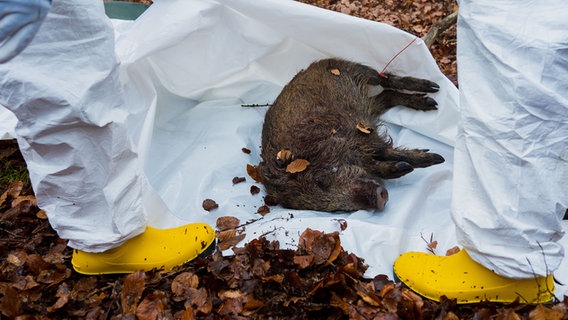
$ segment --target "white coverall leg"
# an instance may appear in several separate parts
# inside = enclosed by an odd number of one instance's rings
[[[90,1],[54,1],[47,17],[31,44],[18,56],[8,63],[0,65],[0,75],[2,79],[2,91],[0,103],[13,111],[18,119],[16,131],[21,149],[29,169],[31,181],[38,200],[39,207],[46,211],[50,222],[61,238],[68,239],[71,247],[88,251],[103,251],[115,246],[134,236],[143,232],[146,226],[146,215],[142,201],[142,194],[146,187],[146,181],[137,164],[138,159],[126,126],[127,117],[114,49],[114,34],[109,20],[105,17],[102,2],[93,6]]]
[[[188,233],[188,228],[172,231],[162,237],[156,228],[147,233],[148,212],[169,214],[169,210],[150,186],[144,174],[134,141],[140,138],[133,136],[137,130],[132,125],[133,110],[128,110],[119,74],[119,66],[114,49],[114,32],[109,19],[105,16],[103,2],[87,0],[55,0],[36,36],[22,52],[8,62],[0,65],[0,104],[11,110],[18,119],[16,131],[20,148],[28,166],[31,182],[40,207],[46,212],[50,223],[61,238],[69,240],[68,245],[76,249],[75,256],[81,252],[81,259],[74,259],[73,263],[78,271],[91,274],[135,271],[139,268],[168,267],[193,258],[214,241],[214,231],[206,224],[192,224],[195,230]],[[123,245],[129,238],[137,241],[118,255],[115,251],[111,260],[99,263],[100,255],[89,256],[88,252],[102,252]],[[152,252],[151,245],[170,248],[168,241],[174,242],[175,254]],[[195,240],[195,248],[183,238],[185,234]],[[147,255],[160,258],[152,266]],[[133,270],[121,266],[125,263],[135,266]],[[183,256],[175,261],[170,261],[173,255]],[[127,259],[141,260],[138,265]],[[137,251],[142,255],[133,256]],[[146,237],[134,237],[142,234]]]
[[[465,249],[453,256],[442,257],[420,253],[405,253],[395,261],[394,269],[399,279],[424,296],[437,300],[443,295],[457,299],[458,303],[468,303],[481,301],[511,302],[518,298],[522,302],[544,302],[552,299],[554,287],[551,274],[557,269],[564,256],[564,248],[558,242],[564,234],[560,223],[568,206],[568,193],[565,185],[568,180],[568,81],[568,69],[568,1],[531,2],[480,0],[463,0],[459,3],[458,36],[458,61],[460,100],[460,120],[455,148],[452,206],[452,218],[455,223],[458,243]]]
[[[501,275],[512,278],[529,278],[548,275],[557,269],[564,255],[564,249],[557,241],[564,235],[560,222],[568,206],[568,110],[568,77],[564,76],[568,71],[568,19],[564,13],[568,12],[568,1],[547,1],[521,4],[517,1],[488,1],[461,1],[458,31],[458,52],[461,120],[455,152],[454,185],[452,211],[459,242],[474,260]]]

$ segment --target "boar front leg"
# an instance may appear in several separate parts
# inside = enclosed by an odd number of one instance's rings
[[[427,152],[430,150],[424,149],[412,149],[396,148],[392,148],[385,153],[386,159],[391,160],[403,161],[409,163],[412,167],[417,168],[422,168],[438,164],[442,163],[446,160],[440,155],[435,153]]]
[[[429,80],[419,78],[404,76],[406,77],[402,77],[390,74],[386,74],[380,76],[378,84],[385,88],[393,89],[398,90],[406,90],[420,92],[437,92],[440,88],[438,84]]]
[[[426,111],[433,110],[437,110],[437,102],[433,98],[429,97],[424,94],[416,93],[415,94],[405,93],[387,89],[380,93],[379,95],[372,97],[373,101],[373,115],[377,117],[391,108],[395,106],[405,106],[417,110]]]

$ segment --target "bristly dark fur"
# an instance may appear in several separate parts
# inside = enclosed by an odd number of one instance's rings
[[[419,149],[404,149],[395,147],[385,130],[377,130],[377,121],[384,112],[395,105],[404,105],[417,110],[437,110],[435,100],[426,96],[423,92],[437,92],[438,85],[428,80],[391,75],[381,76],[376,70],[358,63],[337,59],[328,59],[315,62],[295,76],[284,88],[266,114],[262,134],[262,161],[259,165],[259,171],[270,198],[288,208],[330,211],[351,211],[361,209],[382,209],[389,195],[382,185],[382,179],[397,178],[410,172],[415,168],[430,166],[445,161],[440,155]],[[282,150],[290,150],[294,159],[305,159],[311,164],[302,172],[292,173],[286,171],[286,163],[277,160],[277,153]],[[381,93],[373,97],[369,97],[369,86],[380,84],[385,88]],[[418,91],[423,93],[403,93],[396,90]]]

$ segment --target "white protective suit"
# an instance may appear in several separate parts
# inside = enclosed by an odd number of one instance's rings
[[[8,61],[21,52],[31,41],[37,32],[43,21],[49,9],[51,0],[21,0],[17,1],[11,0],[0,0],[0,63]]]
[[[481,0],[461,0],[460,5],[458,27],[458,54],[461,116],[458,137],[456,143],[452,209],[458,240],[474,260],[504,276],[516,278],[531,278],[536,275],[545,276],[558,268],[564,256],[564,248],[558,242],[563,235],[561,221],[568,206],[568,83],[568,2],[562,0],[529,2]]]
[[[47,213],[50,223],[61,238],[68,239],[70,247],[94,252],[106,250],[146,230],[148,210],[168,214],[168,209],[150,187],[144,175],[133,138],[139,135],[143,125],[129,126],[136,123],[143,124],[146,109],[144,105],[127,104],[119,74],[118,62],[114,52],[114,35],[112,27],[103,10],[103,2],[81,1],[54,1],[48,16],[32,42],[22,53],[0,67],[1,88],[0,103],[12,110],[18,119],[16,130],[21,151],[26,161],[39,206]],[[136,122],[132,117],[140,117]]]
[[[88,251],[103,251],[142,231],[146,224],[165,227],[200,221],[214,225],[218,216],[231,215],[247,221],[245,242],[262,235],[279,240],[282,246],[293,247],[299,234],[308,227],[325,231],[341,231],[343,248],[365,258],[371,276],[381,272],[391,276],[393,260],[404,251],[425,249],[424,237],[438,241],[440,250],[457,245],[450,210],[452,192],[458,236],[475,259],[492,268],[481,256],[512,266],[527,264],[519,245],[511,256],[505,252],[527,234],[544,247],[550,272],[555,269],[563,256],[557,241],[561,234],[557,213],[566,207],[566,197],[558,185],[566,175],[565,162],[532,161],[524,155],[566,156],[566,143],[551,139],[547,145],[532,142],[533,133],[559,137],[565,128],[558,128],[558,134],[549,131],[560,122],[542,122],[540,112],[523,118],[522,127],[513,135],[499,131],[500,121],[479,121],[498,111],[495,79],[486,79],[497,65],[475,66],[468,64],[486,38],[460,33],[469,48],[461,46],[460,78],[465,84],[463,116],[455,162],[453,156],[458,119],[458,91],[438,68],[422,40],[390,26],[324,10],[293,1],[203,0],[166,0],[156,1],[135,23],[115,23],[116,55],[111,25],[102,12],[102,4],[88,0],[55,0],[45,24],[27,50],[0,68],[0,103],[13,111],[19,119],[17,134],[39,202],[60,236],[70,240],[69,246]],[[380,71],[390,62],[387,72],[431,79],[440,85],[440,92],[431,95],[439,102],[439,111],[422,113],[404,108],[393,108],[383,117],[396,145],[429,149],[444,156],[446,163],[416,171],[402,178],[385,182],[390,200],[383,212],[325,213],[272,207],[270,214],[260,219],[255,209],[263,204],[262,197],[250,195],[251,182],[232,185],[233,176],[246,176],[246,164],[258,164],[263,108],[241,108],[241,104],[270,103],[295,73],[317,59],[336,56],[364,63]],[[540,196],[535,205],[547,205],[526,224],[515,224],[508,230],[507,249],[495,245],[484,251],[476,246],[498,242],[507,227],[502,220],[513,221],[510,210],[496,210],[514,199],[528,199]],[[523,173],[527,187],[518,187],[517,177],[502,180],[513,168],[487,174],[513,149],[536,173],[545,170],[536,183]],[[468,15],[466,9],[459,22],[467,27],[467,21],[493,16],[485,12]],[[217,200],[220,208],[209,213],[200,206],[205,197]],[[480,148],[475,132],[480,132],[485,149],[493,141],[496,148],[471,153]],[[538,89],[551,80],[543,73],[534,80]],[[526,58],[511,49],[507,63]],[[474,228],[477,217],[494,229]],[[532,271],[522,267],[511,276],[521,277]],[[561,99],[555,91],[537,101]],[[558,111],[565,101],[542,111]],[[564,149],[549,150],[554,143],[563,143]],[[521,208],[531,208],[536,203],[528,200]],[[529,88],[525,85],[516,89],[528,95]],[[455,163],[456,181],[452,186],[452,171]],[[253,151],[248,156],[241,151],[243,146]],[[472,161],[481,156],[491,161]],[[497,55],[479,56],[492,60]]]

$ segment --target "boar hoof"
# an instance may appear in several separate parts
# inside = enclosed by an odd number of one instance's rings
[[[445,162],[445,159],[440,155],[435,153],[431,153],[432,158],[432,162],[431,165],[439,164]]]

